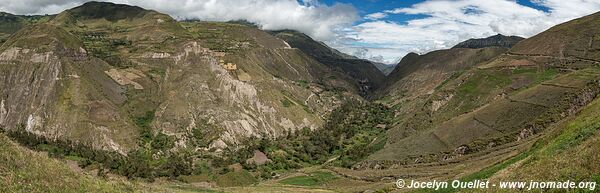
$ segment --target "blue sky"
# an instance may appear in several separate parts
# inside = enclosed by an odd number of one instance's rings
[[[385,63],[395,63],[408,53],[412,52],[423,54],[434,50],[450,48],[456,44],[470,38],[480,38],[498,34],[530,37],[560,23],[600,11],[600,0],[251,0],[105,0],[110,2],[134,5],[166,13],[177,19],[191,18],[212,21],[246,20],[258,24],[263,30],[273,30],[290,29],[300,31],[341,51],[362,58]],[[21,14],[53,14],[82,4],[90,0],[0,0],[0,11]]]
[[[391,10],[397,8],[405,7],[409,7],[415,4],[420,3],[426,0],[324,0],[320,2],[328,5],[332,5],[336,3],[344,3],[353,5],[357,9],[359,14],[363,17],[369,14],[386,10]],[[397,14],[390,17],[389,20],[394,21],[399,23],[403,23],[410,20],[426,17],[426,15]],[[548,7],[541,6],[532,2],[528,0],[518,0],[517,3],[526,6],[545,11],[545,12],[549,11]]]
[[[386,63],[395,63],[409,52],[415,52],[421,54],[434,50],[448,48],[460,42],[470,38],[480,38],[498,34],[530,37],[554,25],[595,12],[600,11],[600,0],[573,0],[569,1],[559,0],[484,0],[477,1],[473,0],[408,0],[396,1],[374,0],[323,0],[322,3],[332,6],[339,3],[353,5],[360,18],[353,23],[350,32],[345,34],[345,41],[327,41],[330,45],[344,52],[364,58]]]

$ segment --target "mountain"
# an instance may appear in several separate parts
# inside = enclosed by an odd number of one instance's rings
[[[546,135],[539,140],[537,145],[533,147],[527,152],[506,161],[507,168],[499,168],[503,172],[497,172],[489,175],[489,178],[495,181],[514,180],[524,181],[538,179],[552,179],[560,181],[565,181],[571,179],[580,179],[596,183],[600,182],[600,175],[598,175],[599,168],[588,163],[597,162],[600,158],[597,153],[600,149],[600,137],[597,124],[600,120],[600,99],[595,99],[574,116],[567,118],[564,122],[557,124],[549,129]],[[597,190],[596,186],[594,190],[588,187],[584,191],[591,191]],[[554,172],[551,168],[562,168]],[[527,161],[527,164],[522,164]]]
[[[117,180],[113,181],[104,180],[98,177],[89,177],[88,175],[79,173],[71,169],[70,165],[59,160],[53,159],[43,153],[33,151],[14,143],[5,134],[0,134],[0,157],[4,159],[0,165],[3,169],[3,179],[0,183],[0,191],[5,192],[20,192],[24,191],[33,192],[37,192],[54,191],[59,192],[67,190],[76,191],[107,192],[124,191],[132,186],[130,183],[128,188],[124,181],[118,182]],[[32,184],[25,186],[16,186],[14,185],[26,181]]]
[[[49,139],[62,140],[103,150],[119,152],[124,155],[146,144],[165,143],[157,151],[178,147],[192,146],[213,152],[235,147],[250,138],[276,138],[304,128],[317,129],[330,112],[346,100],[363,100],[357,95],[356,80],[317,61],[299,50],[289,48],[285,42],[267,33],[246,25],[205,22],[179,23],[167,15],[137,7],[109,3],[89,2],[78,7],[64,11],[47,22],[24,27],[9,37],[2,46],[0,57],[2,68],[0,72],[1,104],[0,126],[11,131],[23,130]]]
[[[283,31],[278,31],[272,32],[275,36],[283,40],[293,48],[296,48],[312,57],[321,63],[325,64],[339,72],[344,73],[355,79],[359,90],[364,97],[369,93],[379,88],[383,83],[385,76],[381,71],[377,69],[376,65],[369,61],[344,54],[320,42],[314,40],[308,36],[294,31],[285,30]]]
[[[514,46],[514,49],[511,49],[511,53],[514,54],[532,56],[541,56],[562,57],[566,60],[581,59],[600,61],[600,55],[598,51],[599,46],[597,42],[597,30],[600,29],[600,24],[597,23],[600,18],[600,13],[596,13],[591,15],[560,24],[545,31]]]
[[[2,44],[9,36],[25,26],[36,23],[45,22],[49,20],[54,17],[53,15],[35,16],[27,16],[15,15],[8,13],[0,12],[0,44]]]
[[[2,39],[4,39],[9,35],[19,30],[24,24],[23,18],[18,16],[13,15],[8,13],[0,12],[0,23],[2,27],[0,27],[0,32],[2,35]]]
[[[598,135],[600,116],[600,63],[595,42],[599,36],[600,13],[567,22],[510,46],[510,37],[495,36],[488,39],[467,41],[468,48],[458,47],[421,54],[409,53],[387,77],[377,68],[379,64],[349,56],[296,31],[264,31],[246,22],[177,21],[168,15],[139,7],[101,2],[90,2],[51,16],[22,16],[2,13],[0,28],[4,38],[0,51],[0,191],[10,192],[67,191],[115,192],[124,191],[175,192],[199,191],[246,192],[387,192],[396,190],[396,179],[431,180],[462,180],[489,179],[493,181],[562,180],[599,181]],[[443,189],[449,193],[462,190]]]
[[[475,39],[470,39],[460,43],[454,46],[453,48],[478,48],[491,47],[493,46],[510,48],[519,42],[525,39],[525,38],[520,37],[516,36],[506,36],[499,34],[485,38]]]
[[[393,71],[396,66],[395,64],[393,65],[380,63],[376,62],[372,62],[375,66],[376,67],[385,75],[387,76],[388,75]]]
[[[459,175],[458,163],[462,164],[469,163],[477,167],[489,167],[484,163],[493,160],[505,160],[524,152],[530,151],[531,144],[545,137],[552,138],[547,140],[554,140],[553,136],[545,136],[546,132],[559,132],[555,128],[564,128],[563,120],[577,119],[579,110],[587,108],[595,99],[599,91],[600,70],[597,66],[593,45],[573,42],[582,41],[597,33],[598,13],[553,27],[531,38],[519,42],[510,49],[494,47],[475,49],[454,48],[447,50],[435,51],[424,55],[408,54],[388,78],[388,85],[382,90],[381,101],[393,108],[395,112],[395,123],[387,133],[387,142],[385,147],[371,155],[365,161],[354,166],[365,174],[375,168],[385,168],[391,171],[415,172],[414,175],[438,176]],[[417,171],[430,167],[434,164],[440,164],[432,173],[426,174]],[[489,50],[484,54],[472,54],[483,50]],[[410,166],[416,168],[404,170],[400,169]],[[571,30],[575,27],[586,30]],[[558,41],[544,41],[550,39]]]
[[[424,95],[434,90],[447,79],[459,74],[479,63],[490,60],[507,51],[507,48],[493,47],[488,48],[472,49],[456,48],[434,51],[423,55],[419,55],[415,53],[409,53],[399,62],[394,70],[388,75],[385,84],[387,85],[378,91],[379,96],[388,96],[388,99],[399,97],[404,97],[404,95],[417,96]]]

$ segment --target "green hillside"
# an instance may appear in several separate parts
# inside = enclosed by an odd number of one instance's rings
[[[600,37],[600,17],[598,13],[561,24],[528,39],[498,35],[487,38],[467,40],[453,48],[421,54],[411,53],[405,56],[394,69],[342,53],[302,33],[290,30],[264,31],[246,21],[216,22],[188,20],[178,21],[166,14],[134,6],[102,2],[87,2],[77,7],[49,16],[22,16],[0,12],[0,192],[336,192],[396,192],[394,181],[399,178],[423,180],[437,179],[556,180],[598,181],[600,109],[600,57],[596,42]],[[387,76],[380,69],[391,71]]]
[[[133,190],[136,186],[132,183],[122,180],[109,181],[83,174],[74,171],[63,161],[56,160],[48,157],[46,153],[32,151],[14,144],[10,139],[3,134],[0,134],[0,172],[2,175],[0,182],[0,191],[5,192],[62,192],[66,191],[73,192],[128,192]]]
[[[324,43],[315,41],[308,36],[294,31],[278,31],[272,32],[276,37],[280,38],[289,44],[292,48],[296,48],[300,50],[320,62],[339,72],[346,74],[353,78],[358,89],[363,96],[368,96],[369,93],[376,90],[382,86],[385,76],[372,62],[344,54],[324,44]]]
[[[33,24],[47,22],[55,16],[53,15],[47,15],[41,16],[43,15],[27,16],[15,15],[8,13],[0,12],[0,45],[6,41],[9,36],[24,27]]]

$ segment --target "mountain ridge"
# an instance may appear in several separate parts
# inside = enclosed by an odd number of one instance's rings
[[[29,65],[11,67],[8,72],[35,64],[38,56],[30,51],[45,53],[58,63],[51,71],[59,74],[47,74],[61,78],[43,78],[47,80],[58,79],[51,85],[69,85],[61,89],[51,90],[53,96],[66,95],[66,102],[82,108],[92,108],[90,112],[70,112],[64,114],[78,114],[91,119],[91,130],[102,133],[106,130],[134,132],[126,135],[136,136],[149,132],[153,135],[182,135],[189,131],[179,129],[196,125],[208,126],[215,124],[224,129],[223,133],[215,133],[221,139],[209,142],[212,147],[224,149],[246,137],[266,135],[272,137],[280,136],[291,130],[307,127],[314,129],[322,123],[323,117],[336,106],[337,101],[346,98],[360,98],[352,94],[352,89],[346,81],[351,80],[295,50],[286,50],[284,42],[259,30],[234,24],[215,25],[211,28],[226,32],[229,37],[214,47],[210,39],[197,39],[199,35],[213,33],[204,29],[212,23],[186,23],[187,30],[169,16],[137,7],[105,3],[92,2],[60,13],[47,24],[35,24],[21,29],[4,44],[2,58],[6,62],[22,62]],[[82,120],[65,120],[54,118],[60,126],[44,126],[51,121],[40,115],[42,111],[14,114],[23,103],[14,93],[2,98],[3,104],[11,104],[15,110],[8,110],[2,119],[2,126],[14,129],[18,125],[26,122],[28,130],[33,131],[37,129],[46,130],[50,127],[65,127],[46,137],[55,138],[80,129],[72,129],[74,125],[83,124]],[[90,142],[122,152],[130,151],[135,145],[135,140],[117,141],[95,139]],[[208,103],[213,100],[222,101],[213,103],[222,105],[203,110],[177,102],[179,100],[202,103]],[[7,80],[14,75],[4,74],[2,78],[8,81],[2,87],[16,87],[28,90],[30,86]],[[178,109],[189,109],[190,113],[203,111],[205,115],[180,118]],[[184,93],[195,96],[213,96],[208,98],[184,99],[167,92]],[[40,103],[57,103],[63,106],[61,97],[51,97]],[[105,123],[99,119],[106,119],[100,114],[106,114],[121,126]],[[118,10],[97,15],[85,15],[86,11],[96,13],[99,9]],[[65,92],[70,89],[78,89],[89,96]],[[82,61],[92,63],[87,70],[77,65]],[[146,117],[156,123],[136,123],[142,117]],[[64,52],[64,48],[71,50],[77,56],[72,58]],[[19,37],[42,37],[44,41],[24,39]],[[180,90],[187,87],[197,89],[198,93]],[[135,14],[123,16],[123,11],[135,10]],[[108,23],[118,24],[115,30],[106,27]],[[207,68],[188,69],[196,64]],[[206,82],[201,85],[186,83],[195,81]],[[342,87],[348,87],[347,91],[332,91]],[[222,47],[224,42],[230,42],[231,47]],[[257,92],[259,88],[273,92]],[[62,44],[66,47],[57,47],[55,43]],[[240,133],[240,129],[253,132]],[[227,101],[217,95],[227,96]],[[82,104],[76,100],[89,101]],[[92,137],[82,133],[81,137]],[[144,35],[134,35],[144,31]],[[142,129],[139,134],[133,131]],[[196,29],[203,31],[189,32]],[[55,86],[44,86],[51,89]],[[204,117],[209,114],[215,117]]]
[[[484,38],[474,38],[461,42],[451,48],[479,48],[490,47],[494,46],[511,48],[512,47],[519,42],[526,39],[518,36],[505,36],[501,34],[496,35]]]
[[[83,180],[81,189],[106,190],[122,176],[132,179],[161,179],[157,184],[118,183],[115,189],[192,190],[199,187],[226,192],[263,191],[285,188],[291,191],[386,191],[395,189],[393,181],[397,178],[408,176],[417,180],[436,179],[501,179],[507,176],[530,179],[512,167],[531,171],[561,165],[577,168],[582,162],[559,164],[570,155],[584,160],[599,161],[589,144],[597,144],[598,136],[596,127],[600,73],[597,44],[599,13],[558,25],[533,37],[518,42],[494,40],[508,37],[497,35],[490,39],[466,40],[461,46],[422,54],[408,53],[388,76],[384,76],[375,63],[344,54],[301,33],[289,30],[267,31],[240,22],[177,21],[168,15],[134,6],[97,2],[91,2],[39,20],[18,19],[20,24],[8,32],[0,50],[0,138],[5,148],[0,153],[4,158],[16,151],[16,156],[31,155],[30,151],[14,145],[5,135],[31,149],[48,152],[50,158],[35,155],[33,160],[49,160],[50,165],[61,167],[50,172],[66,171],[66,166],[55,160],[77,160],[69,163],[77,173],[65,172],[64,182],[93,173],[109,178]],[[535,171],[535,178],[567,178],[572,174],[586,180],[595,180],[600,169],[586,164],[587,172],[551,174]],[[19,179],[50,180],[37,172],[8,166],[0,172]],[[8,190],[36,190],[45,186],[41,185],[26,189],[16,185]],[[11,158],[10,164],[33,165],[29,160],[17,162]],[[519,160],[529,159],[534,165],[521,165]],[[578,150],[586,151],[580,155],[568,152]],[[550,155],[560,156],[560,160],[551,160]],[[22,171],[26,176],[11,175]]]
[[[311,56],[320,62],[328,65],[332,68],[345,73],[354,78],[359,91],[363,96],[367,96],[369,92],[376,90],[382,85],[385,76],[372,62],[347,55],[340,52],[324,44],[324,43],[315,41],[308,36],[295,31],[285,30],[272,32],[276,35],[275,36],[284,40],[292,47],[300,50]]]

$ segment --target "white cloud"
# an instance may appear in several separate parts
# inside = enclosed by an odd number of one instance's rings
[[[560,23],[595,12],[600,10],[600,0],[531,0],[540,6],[547,7],[548,12],[521,5],[514,0],[429,0],[407,7],[381,11],[365,15],[361,23],[351,26],[360,19],[357,11],[353,6],[346,4],[324,5],[318,0],[150,0],[107,0],[113,2],[134,5],[167,13],[178,19],[191,18],[216,21],[245,20],[259,24],[262,28],[268,30],[291,29],[298,30],[326,43],[346,53],[353,54],[363,58],[393,63],[409,52],[423,53],[438,49],[448,48],[469,38],[479,38],[497,34],[514,35],[529,37]],[[88,0],[0,0],[0,10],[18,14],[53,14],[81,4]],[[401,23],[394,22],[389,17],[394,14],[426,16]]]
[[[521,5],[511,0],[496,0],[492,1],[470,0],[429,0],[409,7],[383,11],[387,14],[398,14],[421,15],[426,17],[410,20],[405,23],[399,23],[384,20],[368,21],[354,26],[346,36],[356,42],[338,42],[336,46],[348,53],[352,53],[359,49],[367,49],[367,53],[362,52],[364,56],[382,55],[387,63],[394,62],[410,52],[424,53],[434,50],[448,48],[460,42],[470,38],[478,38],[490,36],[499,33],[506,35],[514,35],[529,37],[545,30],[554,25],[576,18],[590,14],[600,10],[600,0],[535,0],[538,5],[549,8],[548,12]]]
[[[357,12],[353,6],[346,4],[335,4],[330,6],[320,3],[316,0],[305,0],[301,2],[294,0],[187,0],[183,1],[167,0],[108,0],[112,2],[133,5],[155,10],[169,14],[179,19],[188,18],[215,21],[246,20],[258,24],[264,29],[269,30],[292,29],[300,31],[320,40],[328,40],[336,37],[336,29],[341,27],[350,25],[355,21],[359,19]],[[82,4],[86,0],[0,0],[0,10],[18,14],[53,14],[72,7]]]
[[[388,16],[386,13],[382,12],[378,12],[370,14],[369,14],[365,16],[365,19],[372,20],[377,20],[385,18]]]
[[[69,8],[82,4],[85,1],[79,0],[0,0],[0,11],[8,12],[15,14],[54,14]]]

